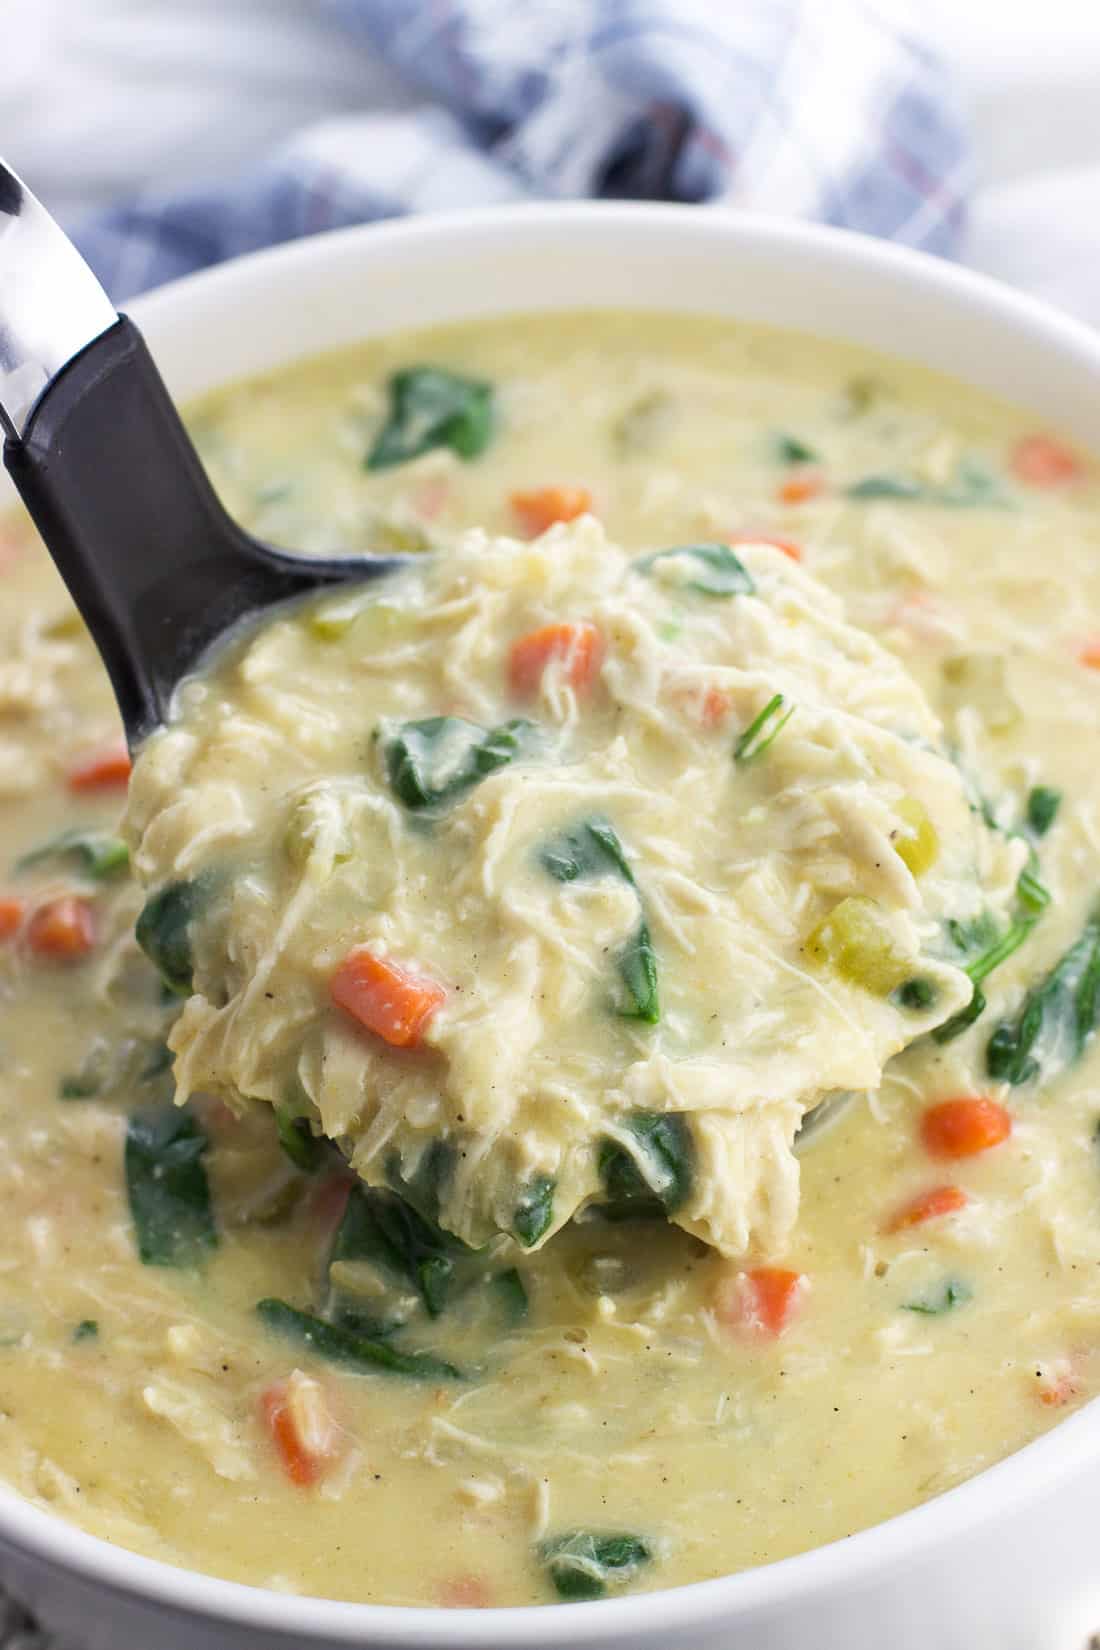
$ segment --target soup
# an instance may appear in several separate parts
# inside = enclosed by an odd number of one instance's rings
[[[320,700],[302,691],[307,674],[337,698],[353,664],[401,647],[401,590],[428,588],[417,567],[362,597],[328,598],[241,648],[180,704],[197,725],[243,669],[285,733],[261,758],[256,731],[201,772],[162,767],[153,808],[138,774],[139,870],[176,778],[173,877],[143,902],[117,830],[124,776],[106,684],[43,556],[14,522],[5,539],[9,640],[1,769],[8,825],[3,1052],[10,1241],[0,1300],[0,1467],[16,1487],[97,1533],[172,1562],[286,1590],[391,1603],[505,1605],[677,1584],[757,1564],[848,1534],[960,1481],[1033,1437],[1094,1391],[1100,1218],[1096,1214],[1097,786],[1074,756],[1100,705],[1099,651],[1090,633],[1098,543],[1096,477],[1081,458],[1010,410],[916,370],[794,335],[688,319],[593,315],[511,320],[383,341],[225,392],[193,411],[192,428],[227,506],[260,536],[312,551],[438,551],[423,567],[572,566],[585,594],[614,570],[623,622],[651,623],[687,681],[634,814],[588,794],[546,814],[515,878],[559,937],[583,910],[585,1009],[561,1053],[579,1061],[602,1026],[594,1093],[639,1045],[667,1053],[721,1021],[731,962],[699,914],[678,912],[640,838],[692,761],[699,842],[734,795],[761,811],[761,836],[744,842],[748,881],[782,815],[774,792],[812,713],[836,713],[812,670],[825,631],[858,626],[869,726],[909,705],[905,744],[871,765],[920,902],[917,940],[875,991],[837,965],[844,947],[818,933],[833,905],[800,907],[794,946],[849,1011],[885,1026],[874,1070],[860,1074],[843,1032],[815,1025],[816,1068],[791,1085],[777,1151],[759,1154],[760,1214],[720,1229],[666,1194],[678,1171],[667,1133],[629,1132],[600,1176],[606,1114],[583,1139],[591,1180],[549,1172],[542,1143],[467,1226],[417,1175],[423,1152],[367,1171],[369,1191],[310,1125],[314,1096],[290,1088],[277,1009],[254,1019],[271,1079],[247,1108],[188,1038],[189,1016],[225,1008],[239,982],[180,1000],[224,946],[188,892],[230,842],[220,893],[266,923],[281,913],[250,835],[267,784],[270,854],[315,850],[325,818],[289,818],[288,774]],[[510,719],[555,732],[542,689],[488,697],[476,670],[441,704],[442,646],[359,681],[358,762],[383,791],[402,773],[402,887],[441,872],[432,910],[462,875],[447,831],[545,759],[500,743]],[[763,592],[799,642],[759,632],[760,682],[708,716],[700,665],[721,670]],[[442,770],[426,765],[406,726],[436,716],[462,723]],[[617,688],[602,662],[584,758],[604,760]],[[510,1029],[490,1054],[512,1097],[561,1039],[518,1060]],[[797,1213],[787,1144],[808,1104],[862,1087],[800,1136]],[[495,733],[489,771],[445,805],[438,795]],[[334,1021],[357,1075],[378,1031]],[[335,967],[359,933],[339,932],[341,891],[326,919]],[[427,1138],[439,1129],[426,1088],[404,1110]],[[737,566],[755,591],[690,589]],[[222,835],[202,836],[213,782],[223,784]],[[850,865],[835,870],[837,899],[868,897]],[[694,853],[686,802],[665,836]],[[644,920],[652,958],[623,969]],[[176,1109],[170,1040],[191,1100]],[[381,865],[383,848],[355,841],[353,859]],[[482,1023],[505,982],[488,969]],[[356,1118],[323,1118],[346,1148]],[[451,950],[439,976],[461,984],[461,952]],[[425,979],[424,945],[401,959]],[[788,895],[813,881],[798,859]],[[258,972],[241,940],[240,979]],[[774,1028],[779,1066],[792,1031]],[[575,671],[573,643],[551,669]]]

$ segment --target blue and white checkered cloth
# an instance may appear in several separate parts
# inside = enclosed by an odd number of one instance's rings
[[[920,0],[317,0],[317,28],[342,31],[348,52],[379,56],[412,95],[408,110],[343,115],[300,132],[251,173],[185,192],[146,193],[77,229],[83,249],[116,300],[220,260],[317,231],[416,212],[543,198],[638,198],[746,207],[844,225],[948,255],[957,248],[968,192],[969,144],[942,65],[923,39],[914,17]]]

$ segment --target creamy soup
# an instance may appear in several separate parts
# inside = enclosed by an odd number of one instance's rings
[[[932,1496],[1020,1446],[1092,1394],[1100,1372],[1100,1090],[1092,1030],[1100,1010],[1100,783],[1078,753],[1099,725],[1100,488],[1086,460],[1018,414],[926,373],[799,336],[697,320],[593,315],[511,320],[383,341],[225,392],[193,411],[192,428],[227,506],[258,534],[299,549],[429,552],[383,584],[311,603],[241,642],[181,696],[178,721],[141,754],[124,836],[118,824],[127,777],[105,680],[45,558],[17,521],[5,528],[0,763],[9,871],[0,902],[8,1246],[0,1275],[0,1469],[21,1491],[122,1545],[232,1578],[339,1599],[485,1606],[603,1596],[719,1575],[840,1537]]]

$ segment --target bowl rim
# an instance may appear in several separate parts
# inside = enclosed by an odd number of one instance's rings
[[[628,1644],[653,1628],[656,1612],[681,1631],[708,1623],[742,1621],[780,1598],[792,1602],[893,1574],[952,1538],[1054,1490],[1071,1469],[1100,1454],[1100,1402],[1091,1403],[1011,1455],[927,1502],[824,1546],[729,1576],[589,1603],[515,1606],[482,1610],[352,1603],[281,1592],[216,1577],[131,1551],[68,1522],[0,1482],[0,1546],[165,1613],[272,1632],[274,1642],[381,1643],[410,1650],[442,1639],[456,1650],[506,1650],[517,1643],[552,1650],[568,1632],[590,1644]],[[595,226],[710,243],[729,251],[741,246],[778,254],[811,255],[842,278],[846,270],[868,271],[923,301],[934,300],[990,319],[1039,343],[1093,373],[1100,393],[1100,332],[1032,297],[979,273],[903,246],[850,231],[755,213],[654,203],[534,202],[352,226],[259,251],[170,283],[133,301],[132,314],[139,325],[168,325],[195,301],[232,305],[275,270],[287,276],[309,269],[322,272],[336,260],[417,253],[461,239],[491,243],[514,236],[518,220],[547,236],[582,236]],[[673,303],[649,308],[677,312]],[[681,311],[704,314],[689,303]]]

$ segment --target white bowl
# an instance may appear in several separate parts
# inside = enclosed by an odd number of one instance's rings
[[[580,307],[692,311],[804,328],[916,359],[1017,402],[1100,449],[1100,337],[1026,298],[940,261],[842,232],[720,212],[659,206],[564,205],[450,215],[308,239],[175,284],[132,308],[174,393],[185,399],[242,376],[379,332],[485,315]],[[731,1578],[593,1604],[472,1612],[348,1605],[281,1595],[185,1572],[110,1546],[0,1489],[0,1577],[49,1624],[83,1650],[328,1650],[354,1645],[393,1650],[529,1650],[569,1643],[573,1650],[804,1650],[1032,1650],[1080,1650],[1100,1618],[1100,1406],[1094,1404],[1007,1460],[922,1507],[828,1547]]]

